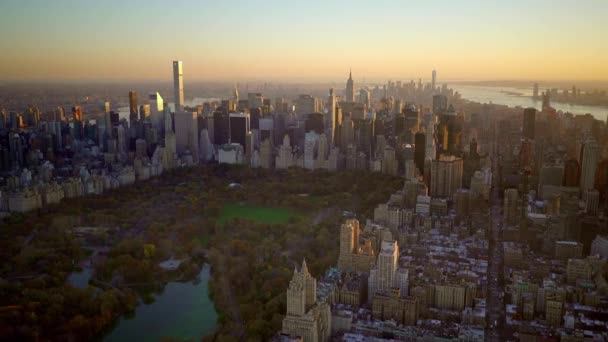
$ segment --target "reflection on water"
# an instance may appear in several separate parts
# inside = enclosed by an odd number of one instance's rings
[[[158,295],[152,304],[140,304],[136,309],[135,315],[132,319],[121,318],[114,329],[105,337],[103,341],[159,341],[165,337],[198,340],[203,336],[213,333],[216,327],[217,315],[213,303],[209,298],[208,283],[210,276],[210,267],[206,264],[199,275],[199,281],[184,283],[170,283],[166,285],[162,294]]]
[[[485,103],[491,103],[505,105],[512,107],[520,106],[521,107],[533,107],[540,110],[542,105],[541,99],[532,99],[532,87],[528,88],[518,87],[498,87],[490,86],[460,85],[456,84],[449,87],[462,94],[462,98],[476,102]],[[585,114],[590,113],[597,119],[604,120],[608,114],[608,107],[591,106],[571,104],[560,103],[553,101],[551,104],[557,111],[570,112],[574,114]]]
[[[92,273],[92,269],[85,267],[82,271],[76,272],[71,273],[69,276],[67,280],[70,285],[77,288],[86,288],[88,287],[88,283],[91,277]]]

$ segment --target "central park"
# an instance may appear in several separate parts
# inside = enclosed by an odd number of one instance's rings
[[[311,273],[319,275],[337,262],[339,229],[343,211],[355,213],[362,221],[373,216],[373,209],[403,184],[403,179],[382,174],[356,171],[333,173],[295,169],[277,171],[218,165],[176,170],[158,178],[97,196],[69,199],[40,211],[7,217],[2,223],[0,249],[0,337],[18,335],[42,339],[53,337],[81,340],[101,338],[111,341],[129,340],[136,334],[152,340],[194,340],[207,339],[264,341],[280,330],[285,308],[285,293],[295,265],[306,257]],[[77,286],[66,280],[84,269],[89,276],[83,286]]]

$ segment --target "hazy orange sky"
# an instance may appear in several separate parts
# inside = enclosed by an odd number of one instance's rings
[[[608,80],[608,0],[556,1],[378,1],[193,1],[120,1],[64,0],[60,1],[4,0],[0,2],[0,80],[150,80],[171,79],[171,60],[183,60],[186,80],[342,80],[351,66],[357,78],[366,80],[428,78],[432,69],[436,68],[441,79],[458,80],[513,79],[538,80]]]

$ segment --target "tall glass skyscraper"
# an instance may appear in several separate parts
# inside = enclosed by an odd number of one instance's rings
[[[182,61],[174,61],[173,64],[174,88],[174,93],[175,111],[177,112],[183,110],[184,101],[183,82],[183,70]]]

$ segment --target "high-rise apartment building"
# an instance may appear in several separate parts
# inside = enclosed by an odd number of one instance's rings
[[[295,337],[300,337],[305,342],[311,342],[328,341],[331,334],[331,312],[329,304],[317,302],[316,293],[317,286],[316,279],[309,273],[305,260],[303,262],[300,270],[295,269],[292,279],[289,284],[286,297],[287,305],[285,318],[282,323],[282,333]]]
[[[183,78],[183,68],[182,61],[173,61],[173,67],[174,89],[174,94],[175,112],[181,111],[183,110],[184,102]]]

